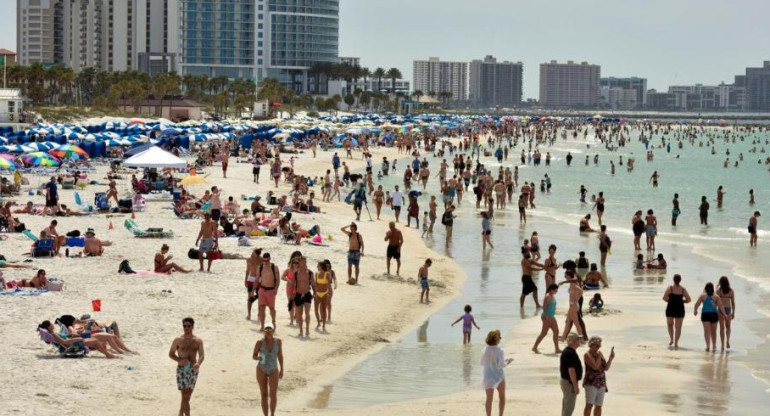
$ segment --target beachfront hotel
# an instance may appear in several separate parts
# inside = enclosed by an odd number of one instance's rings
[[[632,110],[646,107],[647,103],[647,79],[638,77],[625,77],[621,78],[615,77],[604,77],[600,79],[600,94],[602,106],[614,109]]]
[[[458,62],[442,61],[436,57],[432,57],[427,60],[415,60],[413,63],[413,87],[427,95],[431,92],[438,94],[443,93],[451,93],[451,101],[464,101],[468,99],[468,62]]]
[[[564,63],[551,62],[540,64],[540,105],[548,107],[596,107],[599,103],[600,93],[599,89],[600,79],[600,66],[590,64],[586,62],[578,63],[571,61]]]
[[[47,66],[58,64],[77,70],[89,67],[107,71],[137,70],[151,74],[174,71],[184,75],[190,74],[252,79],[258,83],[266,77],[273,77],[300,93],[314,92],[309,69],[315,62],[337,62],[339,45],[339,0],[17,0],[17,48],[20,64],[25,65],[38,62]]]
[[[488,55],[482,60],[474,60],[470,63],[469,84],[469,98],[475,107],[513,107],[521,104],[523,83],[523,64],[519,62],[498,62],[495,57]]]

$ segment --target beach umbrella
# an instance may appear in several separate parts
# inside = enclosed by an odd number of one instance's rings
[[[204,184],[208,183],[204,177],[195,175],[192,175],[185,178],[180,181],[180,184],[184,186],[189,185],[193,185]]]
[[[35,151],[35,149],[25,145],[15,145],[11,146],[6,146],[6,151],[10,153],[24,153],[31,152]]]
[[[13,170],[15,170],[17,167],[15,163],[5,158],[0,158],[0,169]]]
[[[16,158],[16,156],[8,154],[2,153],[1,155],[0,153],[0,158],[6,159],[12,161],[14,161]]]
[[[161,134],[164,135],[177,135],[182,133],[182,131],[178,129],[171,127],[172,128],[167,128],[161,131]]]
[[[67,144],[61,146],[54,150],[49,151],[50,154],[59,158],[66,159],[86,159],[90,156],[83,149],[76,145]]]
[[[33,166],[57,166],[61,163],[57,158],[53,156],[43,152],[33,152],[24,156],[22,159],[25,164]]]

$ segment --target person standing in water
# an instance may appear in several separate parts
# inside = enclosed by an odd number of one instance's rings
[[[698,312],[698,307],[702,306],[701,317],[706,345],[706,352],[710,351],[715,352],[716,348],[716,335],[719,318],[719,313],[726,314],[722,305],[720,297],[715,294],[714,284],[710,282],[705,285],[704,294],[701,294],[694,306],[694,315],[697,316]]]
[[[193,335],[194,321],[190,316],[183,319],[183,335],[174,340],[169,352],[169,357],[177,363],[176,375],[178,388],[181,393],[181,401],[179,413],[180,416],[190,416],[190,400],[197,381],[200,366],[204,360],[204,348],[203,341],[199,338]]]
[[[482,219],[481,225],[482,229],[482,247],[485,251],[487,243],[493,250],[494,246],[491,242],[491,222],[486,211],[481,213]]]
[[[270,415],[274,416],[277,404],[277,388],[279,380],[283,378],[284,366],[281,339],[274,337],[274,326],[270,323],[266,323],[264,330],[264,338],[257,341],[254,348],[252,358],[258,362],[256,372],[256,376],[260,391],[261,406],[264,416],[268,416],[268,407],[270,411]]]
[[[652,184],[653,188],[657,188],[658,186],[658,181],[660,177],[657,170],[655,171],[654,171],[650,179],[650,181]]]
[[[522,274],[522,290],[520,298],[520,307],[523,308],[526,296],[531,293],[538,309],[542,307],[541,306],[537,297],[537,287],[532,278],[533,271],[538,271],[544,269],[543,265],[532,260],[529,251],[523,252],[523,259],[521,260]]]
[[[753,189],[750,189],[749,194],[749,203],[750,205],[754,205],[755,204],[754,191]]]
[[[472,326],[474,326],[480,330],[480,327],[476,323],[474,318],[471,314],[472,309],[471,305],[465,305],[464,310],[465,314],[452,323],[450,326],[453,326],[459,322],[463,320],[463,344],[471,344],[471,338]]]
[[[599,225],[602,225],[602,217],[604,213],[605,208],[604,203],[605,205],[605,199],[603,196],[603,191],[599,192],[598,196],[595,201],[595,203],[593,209],[596,209],[598,220]]]
[[[673,346],[674,349],[678,349],[678,345],[681,334],[682,325],[685,314],[685,304],[690,303],[691,299],[689,294],[685,288],[681,286],[681,275],[675,274],[673,277],[674,284],[668,287],[663,295],[663,299],[667,304],[665,313],[667,320],[667,326],[670,339],[669,347]]]
[[[549,330],[552,331],[555,353],[557,354],[561,353],[558,343],[559,332],[557,320],[555,318],[555,310],[557,302],[555,296],[558,291],[558,285],[552,282],[547,288],[547,290],[543,305],[543,311],[541,314],[542,327],[541,332],[537,338],[532,350],[534,353],[539,353],[538,348],[539,344],[546,336]]]
[[[646,245],[648,251],[655,251],[655,238],[657,234],[657,219],[654,214],[652,209],[649,209],[645,218],[646,228]]]
[[[757,235],[758,217],[761,215],[759,211],[755,211],[752,217],[749,218],[748,231],[750,235],[750,247],[756,247],[757,243]]]
[[[672,209],[672,215],[671,222],[672,226],[676,226],[677,217],[681,214],[678,197],[679,197],[678,193],[675,193],[674,198],[672,201],[673,208]]]
[[[721,300],[722,306],[723,304],[724,313],[719,315],[719,325],[722,350],[725,348],[725,334],[727,350],[731,348],[730,343],[731,327],[731,323],[735,315],[735,298],[734,291],[731,289],[729,280],[726,276],[722,276],[719,281],[716,291]]]
[[[499,415],[503,416],[505,405],[505,379],[504,368],[511,363],[514,359],[505,359],[505,353],[499,346],[501,338],[501,334],[499,330],[494,330],[489,332],[486,338],[487,347],[485,349],[481,359],[481,364],[483,367],[483,386],[485,390],[486,396],[485,406],[486,416],[491,416],[494,391],[497,388],[499,400]]]
[[[700,221],[701,225],[705,225],[708,226],[708,211],[710,206],[708,202],[707,203],[707,198],[706,196],[702,196],[701,201],[701,203],[699,207],[699,211]]]

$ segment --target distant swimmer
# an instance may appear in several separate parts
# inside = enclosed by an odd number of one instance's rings
[[[671,222],[672,226],[676,226],[677,217],[681,214],[678,197],[679,197],[678,193],[675,193],[674,198],[672,201],[673,206],[672,211],[672,217]]]
[[[650,182],[651,182],[653,187],[656,188],[658,187],[658,183],[660,176],[658,173],[657,169],[656,172],[655,170],[650,178]]]
[[[750,189],[749,194],[749,203],[750,205],[754,205],[755,204],[754,191],[753,189]]]
[[[702,196],[701,201],[701,203],[699,207],[699,211],[700,221],[701,225],[708,225],[708,211],[710,206],[708,202],[707,203],[707,198],[706,196]]]
[[[722,185],[720,185],[717,190],[717,202],[718,208],[722,208],[724,197],[725,192]]]
[[[761,215],[759,211],[755,211],[753,215],[749,218],[748,231],[750,235],[750,247],[756,247],[757,243],[757,235],[758,217]]]

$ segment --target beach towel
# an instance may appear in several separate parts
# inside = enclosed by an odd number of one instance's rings
[[[324,243],[320,243],[312,241],[310,241],[306,242],[310,245],[324,247],[329,247],[329,244]]]
[[[171,274],[169,273],[164,273],[156,272],[148,270],[139,270],[135,271],[135,274],[139,276],[168,276]]]
[[[14,290],[9,290],[0,292],[0,295],[7,296],[38,296],[49,292],[49,289],[33,290],[26,290],[18,288]]]
[[[38,241],[38,237],[33,234],[30,230],[26,230],[22,233],[30,239],[35,242]]]

